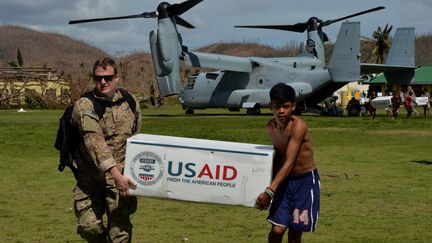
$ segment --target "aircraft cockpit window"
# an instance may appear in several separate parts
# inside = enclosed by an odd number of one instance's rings
[[[208,79],[217,80],[215,79],[219,76],[218,75],[217,73],[206,73],[206,79]]]

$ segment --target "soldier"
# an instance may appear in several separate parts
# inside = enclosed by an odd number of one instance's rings
[[[315,229],[318,217],[320,202],[320,184],[319,175],[314,161],[312,144],[306,123],[298,117],[291,114],[295,109],[295,92],[292,87],[282,83],[278,83],[270,91],[271,106],[274,113],[274,118],[269,121],[267,125],[267,130],[271,138],[275,150],[275,154],[273,160],[273,174],[271,184],[256,198],[256,208],[263,210],[268,208],[271,202],[270,212],[267,219],[272,225],[268,238],[268,242],[281,242],[284,234],[288,227],[288,242],[301,242],[302,232],[307,231],[311,232]]]
[[[134,182],[123,174],[126,144],[127,138],[139,132],[141,128],[141,118],[139,106],[136,98],[127,93],[127,97],[134,100],[136,107],[131,107],[130,102],[125,99],[124,91],[118,88],[120,78],[115,61],[109,58],[104,58],[95,62],[93,69],[93,79],[95,87],[92,93],[96,102],[92,102],[88,97],[82,97],[75,102],[71,123],[79,128],[82,139],[78,151],[74,153],[74,159],[77,165],[79,173],[74,191],[74,205],[77,218],[77,233],[89,242],[130,242],[132,234],[132,225],[130,221],[130,215],[135,212],[137,204],[136,197],[129,196],[129,186],[134,186]],[[97,111],[94,103],[101,104],[104,110],[101,117]],[[103,216],[106,212],[107,218],[107,227],[103,223]]]
[[[330,96],[332,97],[327,97],[324,101],[325,106],[324,113],[325,114],[329,116],[337,116],[338,111],[337,110],[336,101],[338,100],[338,96]]]

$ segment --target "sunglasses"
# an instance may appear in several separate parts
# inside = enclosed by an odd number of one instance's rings
[[[99,82],[103,81],[101,80],[103,79],[108,82],[110,82],[114,79],[115,75],[107,75],[103,76],[93,75],[93,77],[94,81]]]

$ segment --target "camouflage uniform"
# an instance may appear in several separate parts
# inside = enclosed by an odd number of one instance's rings
[[[78,227],[76,232],[90,242],[131,242],[132,226],[129,215],[135,212],[137,202],[136,197],[120,197],[110,173],[106,171],[115,165],[123,172],[127,138],[139,132],[141,127],[141,119],[138,101],[134,98],[136,102],[136,110],[135,115],[126,101],[118,105],[114,102],[122,98],[121,93],[117,90],[112,101],[114,105],[106,107],[103,117],[99,119],[94,110],[92,102],[87,98],[83,97],[76,101],[72,117],[72,123],[78,126],[85,140],[80,144],[79,149],[75,154],[74,158],[79,170],[79,174],[77,184],[74,190],[74,204]],[[105,229],[102,217],[105,211],[109,220]],[[103,98],[96,98],[103,101]]]

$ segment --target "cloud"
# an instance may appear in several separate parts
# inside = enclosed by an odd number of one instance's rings
[[[197,29],[178,28],[182,35],[185,43],[191,48],[195,48],[218,42],[243,41],[255,41],[273,46],[281,46],[292,41],[303,41],[306,37],[306,33],[299,33],[271,30],[239,29],[232,27],[236,25],[246,25],[293,24],[307,21],[310,17],[315,16],[323,20],[338,18],[381,5],[387,9],[350,19],[361,22],[361,34],[370,37],[373,31],[379,26],[383,26],[387,23],[393,25],[394,29],[398,27],[416,27],[416,34],[431,33],[430,16],[432,9],[432,0],[380,0],[347,1],[333,0],[320,1],[310,0],[274,0],[270,1],[254,0],[205,0],[181,16],[194,25]],[[160,1],[154,0],[130,0],[126,1],[114,0],[79,0],[75,1],[65,0],[1,0],[0,5],[0,23],[20,25],[39,30],[55,32],[69,36],[78,40],[82,40],[113,54],[117,52],[130,52],[136,50],[149,50],[148,43],[148,33],[157,27],[156,19],[140,19],[122,20],[74,25],[69,25],[67,21],[77,19],[107,17],[136,14],[155,10]],[[336,23],[323,29],[331,39],[335,39],[341,23]],[[167,1],[173,3],[178,3],[182,0]]]

